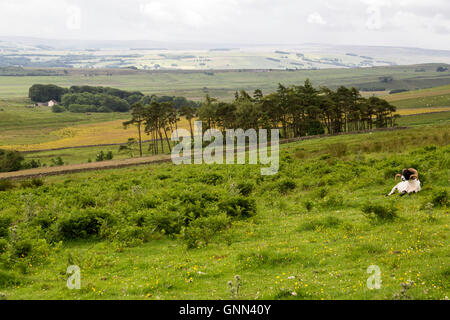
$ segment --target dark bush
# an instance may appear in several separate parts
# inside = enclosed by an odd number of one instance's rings
[[[370,204],[368,203],[363,206],[362,210],[366,217],[367,217],[371,220],[386,221],[395,219],[397,216],[397,209],[393,206],[389,206],[389,207],[377,204]]]
[[[6,191],[14,188],[14,184],[9,180],[0,180],[0,192],[2,191]]]
[[[20,284],[21,283],[21,279],[19,277],[12,273],[7,271],[1,270],[0,271],[0,288],[3,288],[12,286],[16,286]]]
[[[242,182],[238,183],[237,187],[241,195],[246,196],[248,196],[253,192],[254,186],[252,183],[248,182]]]
[[[158,210],[152,214],[149,220],[149,224],[157,231],[170,235],[179,234],[185,224],[185,216],[178,211],[166,210]]]
[[[292,180],[287,178],[288,179],[284,179],[278,183],[278,189],[280,193],[285,194],[293,190],[297,187],[296,183]]]
[[[450,202],[449,201],[448,192],[445,190],[441,190],[432,196],[432,198],[431,202],[432,202],[434,206],[438,207],[442,207],[449,206]]]
[[[36,188],[44,185],[44,181],[40,178],[36,178],[36,177],[29,180],[25,180],[21,182],[21,187],[24,188],[32,188],[36,187]]]
[[[102,225],[109,216],[109,214],[103,211],[92,209],[86,209],[88,210],[74,212],[62,218],[58,222],[57,229],[57,233],[60,238],[69,240],[72,239],[86,239],[94,236],[98,236]]]
[[[220,175],[215,173],[207,173],[209,174],[204,174],[200,179],[200,181],[206,184],[211,185],[217,185],[223,182],[224,178]]]
[[[308,200],[304,202],[304,205],[307,211],[311,211],[313,209],[314,205],[314,203],[310,200]]]
[[[32,159],[32,160],[25,162],[22,163],[22,165],[21,169],[27,169],[38,168],[42,166],[40,162],[40,160],[36,160]]]
[[[21,169],[21,165],[24,158],[19,152],[15,151],[11,151],[0,149],[0,172],[8,172],[17,171]]]
[[[51,167],[56,166],[61,166],[65,164],[61,157],[59,156],[55,159],[51,159]]]
[[[0,255],[5,252],[6,252],[6,251],[8,247],[8,241],[5,239],[0,239]]]
[[[53,111],[51,112],[57,113],[61,113],[67,110],[63,107],[59,105],[53,105],[51,109]]]
[[[256,203],[254,199],[249,198],[241,196],[236,196],[219,202],[219,209],[224,212],[229,216],[234,217],[241,217],[245,218],[254,215],[256,212]]]
[[[96,161],[99,162],[107,160],[111,160],[113,159],[113,155],[112,151],[108,151],[106,154],[104,151],[100,151],[97,155],[96,157]]]
[[[46,102],[51,100],[55,100],[59,102],[61,101],[63,95],[69,91],[65,88],[60,87],[51,84],[49,85],[36,84],[29,88],[29,97],[32,101],[37,102]]]
[[[228,216],[224,214],[214,215],[206,217],[202,217],[192,221],[188,227],[184,229],[182,234],[182,238],[188,248],[193,248],[208,244],[213,236],[217,233],[223,229],[229,224],[230,220]]]
[[[27,239],[28,240],[21,240],[15,243],[13,249],[13,254],[17,257],[22,258],[27,256],[32,252],[33,246],[32,241]]]
[[[9,227],[11,226],[12,222],[12,218],[7,216],[0,216],[0,238],[7,238],[9,234]]]

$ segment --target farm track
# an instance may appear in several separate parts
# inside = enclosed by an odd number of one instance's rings
[[[149,157],[136,158],[132,158],[121,160],[116,160],[69,165],[56,167],[51,167],[31,169],[13,172],[0,173],[0,180],[18,180],[30,178],[69,174],[88,171],[102,170],[122,168],[133,166],[162,163],[171,161],[171,156],[168,154],[164,155],[157,155]],[[335,135],[321,135],[301,137],[288,139],[280,140],[280,144],[284,144],[307,140],[317,139],[342,135],[360,134],[369,132],[390,131],[410,129],[408,127],[396,127],[392,128],[385,128],[337,134]]]

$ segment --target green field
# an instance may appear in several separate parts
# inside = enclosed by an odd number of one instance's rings
[[[271,71],[267,70],[253,71],[244,70],[236,71],[163,71],[153,72],[149,71],[117,70],[69,70],[68,75],[54,76],[26,76],[16,77],[0,76],[0,97],[6,99],[27,97],[29,86],[37,83],[46,84],[54,84],[66,87],[74,85],[88,85],[109,86],[127,90],[139,90],[146,94],[171,95],[184,96],[190,99],[202,100],[207,92],[214,97],[228,100],[232,99],[236,90],[243,89],[250,91],[261,89],[266,93],[274,92],[279,82],[285,85],[302,84],[308,77],[315,86],[325,85],[334,88],[340,85],[353,86],[363,89],[375,88],[388,90],[397,89],[407,89],[412,90],[447,85],[450,81],[450,72],[440,73],[435,71],[437,64],[422,65],[345,69],[302,70],[294,71]],[[380,77],[392,77],[392,81],[385,83],[380,81]],[[424,68],[426,72],[416,72],[417,67]]]
[[[49,107],[33,108],[27,107],[27,101],[23,99],[14,99],[12,100],[0,100],[0,145],[15,144],[30,144],[51,141],[60,138],[49,133],[56,130],[77,125],[102,122],[128,118],[128,114],[120,113],[94,113],[90,114],[68,113],[53,113]]]
[[[445,94],[443,95],[429,96],[425,96],[421,98],[415,98],[403,100],[393,102],[391,103],[400,109],[412,108],[435,107],[450,106],[450,94]]]
[[[214,166],[203,165],[181,166],[167,164],[75,174],[47,178],[42,186],[16,185],[14,189],[0,193],[0,217],[8,217],[0,226],[0,289],[6,299],[357,299],[444,299],[450,293],[448,191],[450,129],[447,122],[442,124],[390,132],[342,136],[305,141],[282,146],[280,172],[274,176],[260,176],[259,166],[244,165]],[[414,196],[384,198],[394,184],[394,175],[406,166],[419,169],[423,190]],[[66,270],[69,265],[78,265],[81,270],[81,290],[66,289]],[[381,269],[381,290],[369,290],[366,285],[369,275],[366,271],[373,264]],[[239,296],[231,295],[228,281],[234,281],[238,274],[242,285]]]

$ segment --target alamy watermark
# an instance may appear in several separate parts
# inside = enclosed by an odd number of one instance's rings
[[[367,268],[367,272],[368,274],[372,274],[367,280],[367,288],[371,290],[376,289],[381,289],[381,271],[378,265],[372,265]]]
[[[172,162],[177,165],[184,164],[246,164],[247,154],[248,152],[248,164],[256,165],[259,164],[268,166],[261,169],[261,175],[273,175],[277,173],[279,169],[279,129],[271,129],[269,134],[269,130],[265,129],[259,129],[258,132],[254,129],[249,129],[245,131],[242,129],[227,129],[223,132],[216,129],[208,129],[203,133],[201,120],[194,123],[194,137],[192,137],[190,132],[185,129],[179,129],[172,133],[171,140],[175,142],[179,142],[173,149],[171,154]],[[270,144],[267,142],[270,136]],[[209,144],[205,146],[205,141]]]
[[[70,265],[67,269],[66,273],[70,275],[68,279],[67,280],[67,288],[71,290],[75,289],[80,290],[81,288],[81,272],[80,267],[75,265]]]

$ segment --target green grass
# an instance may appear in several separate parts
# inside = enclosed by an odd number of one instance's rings
[[[450,106],[450,94],[443,94],[445,95],[429,96],[425,96],[420,98],[416,98],[392,102],[393,105],[400,109],[422,108],[429,107],[435,107]]]
[[[397,122],[401,126],[416,126],[436,124],[444,124],[450,122],[450,112],[438,112],[436,113],[422,114],[406,116],[401,117]]]
[[[7,251],[0,255],[0,289],[8,299],[230,299],[230,292],[227,283],[239,274],[242,284],[239,299],[393,299],[401,290],[401,284],[411,279],[415,283],[406,295],[413,299],[442,299],[449,294],[449,222],[448,209],[437,205],[435,198],[439,191],[449,191],[449,124],[400,131],[343,136],[306,141],[282,146],[280,172],[275,176],[261,177],[258,166],[243,165],[223,166],[216,165],[178,166],[166,164],[75,174],[46,178],[44,186],[36,188],[17,187],[10,191],[0,192],[0,216],[10,216],[17,222],[15,234],[8,237]],[[236,186],[242,181],[250,182],[255,186],[248,198],[256,201],[256,214],[249,218],[232,218],[230,226],[214,234],[208,243],[199,243],[198,248],[187,249],[182,236],[170,236],[151,228],[152,216],[175,204],[176,212],[183,212],[191,198],[211,202],[200,213],[212,212],[225,199],[238,197]],[[115,217],[103,226],[99,235],[86,239],[64,240],[58,245],[58,226],[70,216],[89,214],[93,209]],[[420,193],[410,196],[384,198],[394,184],[394,175],[405,167],[416,167],[419,171],[423,187]],[[386,208],[395,206],[398,217],[391,221],[374,221],[367,218],[361,209],[368,203]],[[80,266],[82,289],[70,291],[66,287],[66,267],[73,264]],[[369,265],[377,265],[381,268],[382,286],[380,290],[369,290],[366,285]],[[11,237],[18,240],[32,239],[33,249],[24,257],[13,255],[18,250]],[[294,182],[295,189],[281,193],[279,184],[288,180]],[[210,183],[212,176],[221,177],[215,185]],[[56,242],[49,245],[43,239]]]
[[[88,147],[81,148],[34,152],[28,153],[24,153],[25,160],[39,160],[42,164],[51,165],[51,159],[56,159],[57,157],[61,157],[65,164],[75,164],[86,163],[89,159],[94,162],[98,153],[102,151],[106,154],[109,151],[113,152],[114,160],[119,159],[126,159],[130,158],[130,152],[119,152],[119,146],[110,146]],[[143,143],[142,147],[143,149],[143,156],[153,156],[152,152],[148,150],[149,143]],[[133,156],[135,157],[139,156],[139,151],[138,146],[135,146],[133,150]],[[169,152],[167,148],[167,143],[164,141],[165,153]]]

